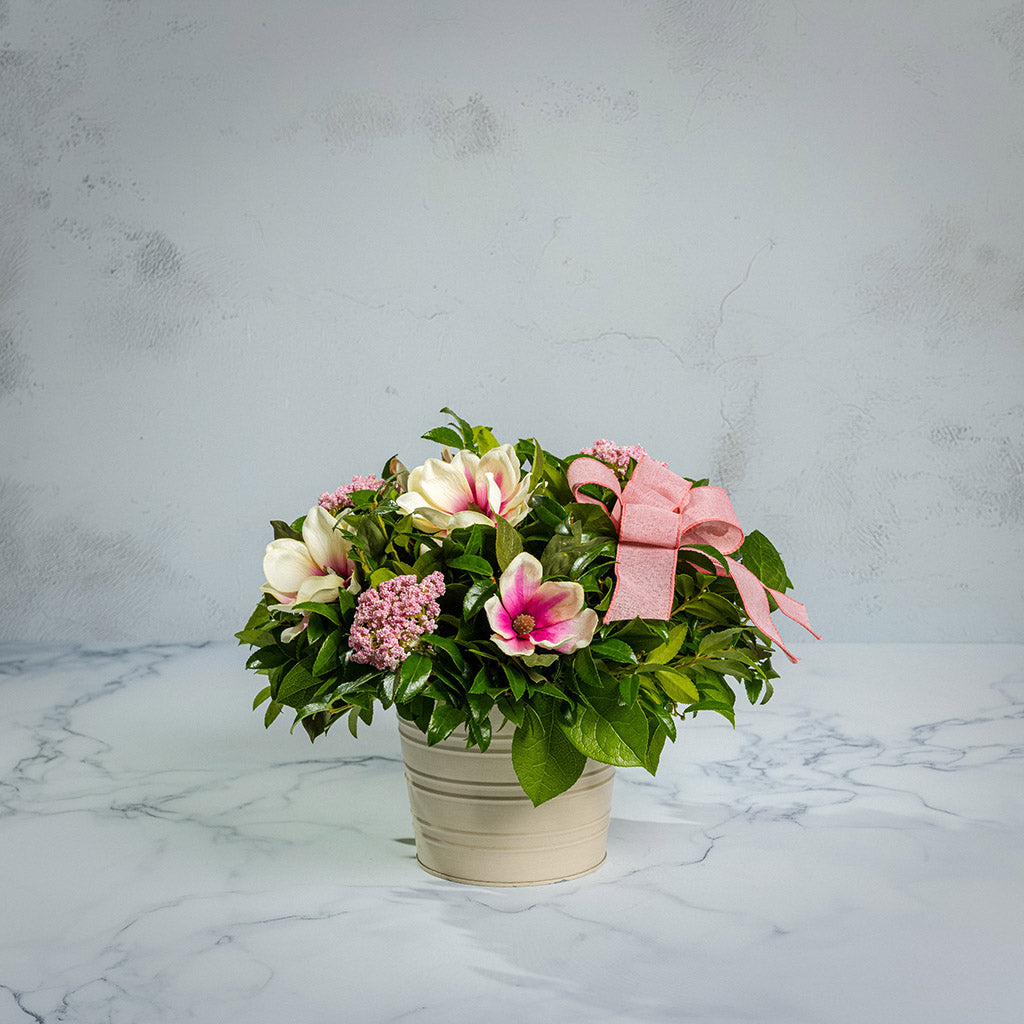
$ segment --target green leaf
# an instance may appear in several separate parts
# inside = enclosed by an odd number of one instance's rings
[[[313,676],[322,676],[338,669],[338,651],[340,644],[339,633],[333,632],[326,637],[317,655],[313,665]]]
[[[466,622],[471,619],[481,611],[485,603],[495,592],[495,584],[489,580],[476,580],[468,589],[463,601],[463,618]]]
[[[495,523],[496,527],[496,556],[500,571],[504,572],[513,559],[524,550],[523,538],[516,529],[512,526],[502,516],[497,516]]]
[[[533,453],[531,463],[531,472],[529,482],[529,489],[532,493],[540,484],[544,475],[546,460],[544,450],[536,439],[532,439],[533,443]]]
[[[512,759],[514,768],[524,791],[536,807],[570,788],[580,778],[586,763],[586,757],[570,743],[562,730],[555,711],[555,701],[548,699],[537,699],[535,707],[527,707],[522,726],[516,728],[512,742]]]
[[[620,640],[609,639],[590,644],[590,649],[593,655],[614,662],[625,664],[637,664],[636,654],[628,644]]]
[[[503,661],[501,666],[509,685],[515,699],[518,700],[522,698],[526,692],[528,684],[528,678],[515,666]]]
[[[254,710],[261,704],[271,696],[271,690],[270,686],[266,686],[257,694],[253,701],[252,708]]]
[[[285,522],[278,520],[271,520],[270,524],[274,532],[274,539],[287,539],[302,540],[301,532]]]
[[[430,719],[427,732],[427,745],[433,745],[449,736],[454,729],[465,721],[465,713],[447,704],[439,703],[435,707]]]
[[[599,692],[603,689],[600,676],[589,648],[582,648],[573,656],[573,668],[582,685],[591,692]]]
[[[782,558],[768,538],[759,531],[755,530],[748,535],[737,553],[740,561],[769,588],[784,592],[793,585],[786,572]]]
[[[493,434],[490,428],[485,426],[478,426],[473,429],[473,439],[480,455],[499,446],[499,443]]]
[[[356,535],[361,548],[371,559],[376,560],[380,559],[384,552],[387,543],[387,539],[375,516],[367,515],[360,519],[356,531]]]
[[[647,718],[638,705],[622,707],[611,701],[604,701],[593,707],[582,707],[573,725],[563,725],[566,735],[575,747],[583,754],[601,762],[618,766],[645,766],[649,737]]]
[[[682,671],[667,667],[654,673],[666,695],[675,702],[689,704],[700,700],[700,694],[696,686],[690,677]]]
[[[400,683],[395,694],[395,701],[408,701],[421,692],[429,683],[433,665],[432,660],[426,655],[420,652],[414,651],[402,662],[400,672]]]
[[[456,557],[448,562],[449,568],[461,570],[490,578],[495,574],[493,568],[487,560],[479,556],[463,554]]]
[[[645,660],[647,664],[668,664],[678,653],[687,636],[687,626],[685,622],[672,628],[666,642],[648,654]]]
[[[379,586],[383,582],[396,577],[396,573],[385,567],[381,567],[372,572],[369,579],[370,586],[374,588]]]
[[[442,445],[454,447],[457,450],[463,448],[463,441],[459,434],[451,428],[446,426],[441,426],[432,429],[421,435],[423,439],[435,442]]]
[[[277,702],[297,706],[296,697],[306,691],[311,691],[316,689],[317,684],[307,668],[302,663],[296,663],[288,672],[281,681],[276,697]]]
[[[264,724],[267,729],[279,715],[283,709],[283,705],[276,701],[272,700],[267,707],[264,718]]]
[[[473,429],[468,422],[459,416],[451,408],[444,407],[439,411],[449,415],[454,419],[462,434],[462,444],[467,448],[473,447]]]

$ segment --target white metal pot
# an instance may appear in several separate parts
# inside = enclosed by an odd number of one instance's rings
[[[488,751],[466,748],[466,730],[461,727],[440,743],[428,747],[425,736],[412,724],[399,718],[399,727],[419,864],[429,873],[452,881],[486,886],[520,886],[544,884],[575,878],[596,870],[605,861],[614,768],[588,759],[583,775],[572,788],[536,808],[522,790],[511,760],[512,722],[495,731]]]

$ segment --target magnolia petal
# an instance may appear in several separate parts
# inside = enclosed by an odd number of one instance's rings
[[[477,524],[489,526],[495,526],[494,521],[486,515],[482,513],[470,510],[459,512],[450,517],[447,527],[449,531],[463,527],[467,527]]]
[[[347,580],[332,573],[322,576],[312,576],[306,579],[300,586],[296,595],[295,603],[311,602],[330,603],[338,599],[338,590],[347,586]]]
[[[528,552],[521,552],[508,564],[499,581],[499,591],[501,602],[512,618],[527,610],[530,602],[542,581],[543,571],[540,561]]]
[[[348,524],[341,525],[345,520],[336,517],[320,506],[315,506],[306,517],[302,530],[303,540],[313,560],[322,568],[327,568],[350,575],[348,554],[351,549],[351,542],[348,536]]]
[[[309,619],[309,615],[305,614],[299,623],[293,626],[287,627],[281,632],[281,641],[285,643],[289,642],[306,629]]]
[[[507,639],[515,638],[516,633],[512,625],[512,618],[501,603],[500,599],[495,594],[485,602],[484,609],[489,623],[495,634]]]
[[[528,610],[540,628],[575,617],[583,609],[585,597],[583,587],[578,583],[566,581],[548,581],[540,585],[530,601]]]
[[[294,593],[285,594],[276,590],[268,584],[264,584],[260,589],[263,593],[269,594],[277,599],[280,604],[269,606],[269,610],[288,610],[295,599]]]
[[[305,544],[297,540],[286,538],[280,538],[267,545],[263,566],[266,581],[275,593],[286,594],[295,594],[304,580],[314,574],[319,575],[319,568],[311,557]]]
[[[488,475],[492,477],[498,486],[502,494],[507,497],[514,493],[519,486],[521,473],[519,460],[512,445],[504,444],[490,450],[480,458],[478,474]]]
[[[487,509],[490,514],[499,514],[503,505],[503,495],[500,487],[491,473],[487,473],[484,478],[486,486],[486,503],[483,507]]]
[[[537,646],[555,650],[561,653],[569,653],[587,646],[591,643],[598,621],[597,613],[592,609],[587,609],[572,619],[556,623],[551,626],[534,630],[531,634],[531,638]]]
[[[497,646],[505,653],[514,656],[521,656],[531,654],[534,650],[534,645],[530,638],[513,637],[512,639],[507,639],[496,634],[491,637],[492,642]]]
[[[473,502],[472,492],[457,455],[451,464],[435,459],[428,459],[425,464],[410,472],[408,491],[415,492],[424,499],[426,504],[443,512],[454,513],[468,508]]]

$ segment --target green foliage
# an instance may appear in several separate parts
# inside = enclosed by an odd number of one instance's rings
[[[530,493],[529,513],[443,532],[436,523],[408,513],[397,503],[409,474],[395,456],[384,463],[382,488],[352,493],[351,506],[338,515],[356,575],[333,599],[291,605],[265,594],[236,638],[254,649],[245,665],[265,678],[254,702],[268,727],[287,708],[312,741],[344,719],[352,733],[372,722],[375,705],[394,706],[435,744],[462,726],[470,744],[487,749],[495,710],[513,725],[512,761],[523,789],[537,805],[563,792],[579,778],[587,758],[656,772],[666,740],[675,740],[679,723],[700,711],[714,711],[734,723],[737,686],[751,704],[766,702],[773,694],[772,646],[748,620],[721,552],[707,546],[680,552],[671,619],[600,622],[615,587],[616,528],[603,508],[574,500],[566,479],[566,463],[528,437],[513,446]],[[485,605],[499,594],[500,574],[523,552],[540,560],[545,580],[577,584],[600,621],[590,645],[566,654],[538,647],[526,656],[508,656],[494,643]],[[438,617],[393,670],[354,660],[351,634],[362,593],[398,576],[424,578],[439,571],[445,580]],[[453,452],[462,448],[482,457],[500,445],[489,426],[473,426],[446,407],[450,421],[422,435]],[[735,555],[770,588],[783,591],[792,586],[777,550],[755,530]],[[303,516],[291,522],[272,520],[274,540],[302,541]],[[610,508],[614,495],[599,491]]]

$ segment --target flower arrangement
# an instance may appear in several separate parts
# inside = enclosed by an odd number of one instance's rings
[[[514,728],[511,757],[522,788],[536,806],[564,791],[579,778],[588,757],[614,766],[640,766],[654,774],[666,739],[675,740],[679,723],[701,711],[715,711],[734,723],[735,694],[741,688],[752,705],[772,697],[774,647],[789,655],[770,617],[776,609],[811,630],[803,606],[784,593],[792,586],[776,548],[758,531],[743,535],[724,490],[677,476],[639,447],[624,447],[602,440],[563,460],[546,451],[533,438],[501,445],[487,426],[472,426],[446,407],[451,422],[421,435],[444,446],[442,455],[409,472],[393,457],[379,476],[354,477],[292,523],[273,521],[274,539],[265,549],[263,597],[237,639],[255,648],[246,665],[268,679],[252,706],[265,705],[266,726],[289,707],[313,740],[344,718],[354,736],[359,722],[371,723],[377,702],[415,724],[433,745],[464,725],[470,746],[487,749],[495,723]]]

